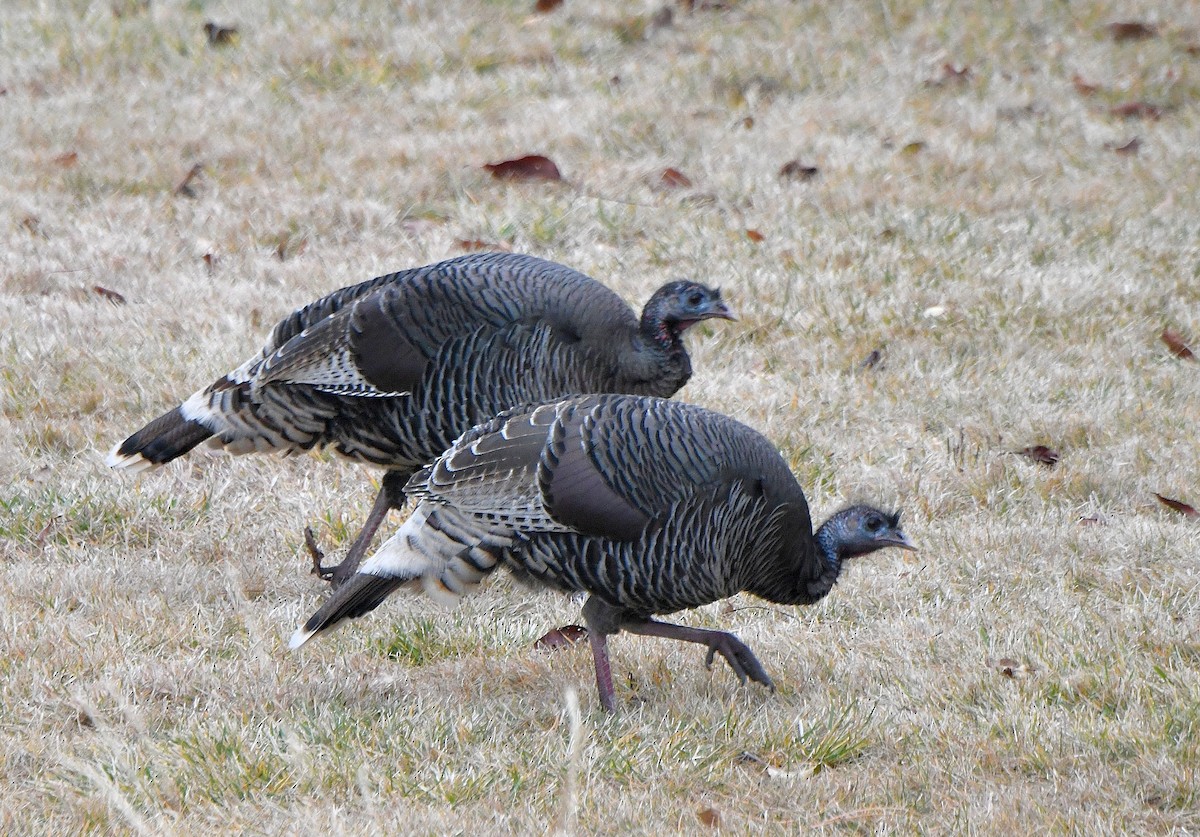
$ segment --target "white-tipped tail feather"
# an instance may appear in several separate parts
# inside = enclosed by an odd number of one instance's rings
[[[397,532],[373,555],[362,564],[358,572],[339,587],[289,640],[289,648],[296,649],[316,634],[329,629],[347,619],[363,615],[372,610],[396,589],[423,593],[441,605],[452,606],[475,589],[497,564],[499,551],[512,543],[507,536],[489,530],[470,517],[448,508],[421,503]]]
[[[131,454],[121,454],[122,444],[117,444],[108,453],[105,460],[106,465],[111,468],[126,470],[136,473],[155,468],[159,465],[147,459],[139,452]]]

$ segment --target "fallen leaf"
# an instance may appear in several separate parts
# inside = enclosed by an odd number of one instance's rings
[[[1028,676],[1036,671],[1035,667],[1029,664],[1010,658],[1005,657],[991,663],[992,667],[996,669],[1001,675],[1014,679],[1021,679]]]
[[[926,142],[919,140],[913,141],[907,143],[899,149],[899,153],[909,156],[915,155],[921,151],[926,147]]]
[[[756,243],[760,243],[764,241],[765,237],[762,233],[755,229],[747,229],[745,233],[748,239]]]
[[[1100,89],[1100,85],[1086,81],[1082,76],[1077,73],[1072,76],[1072,82],[1076,90],[1080,95],[1089,96],[1096,94]]]
[[[28,215],[21,219],[20,225],[28,231],[31,235],[38,236],[43,238],[47,237],[42,228],[40,218],[32,215]]]
[[[205,23],[203,29],[206,34],[208,45],[212,47],[226,46],[233,43],[238,33],[237,27],[231,27],[221,26],[211,21]]]
[[[212,275],[215,271],[216,264],[218,260],[214,254],[210,252],[203,253],[202,259],[205,264],[208,273]]]
[[[93,285],[92,290],[101,297],[114,304],[121,305],[126,304],[127,300],[121,293],[104,287],[100,285]]]
[[[1200,516],[1200,512],[1191,505],[1181,501],[1169,498],[1155,492],[1154,496],[1164,505],[1171,509],[1189,517],[1196,517]]]
[[[552,11],[562,5],[563,0],[536,0],[534,11],[538,13],[544,14]]]
[[[1156,120],[1161,117],[1163,110],[1161,106],[1139,100],[1124,103],[1111,107],[1109,111],[1111,115],[1124,118],[1152,119]]]
[[[491,164],[486,164],[482,167],[490,172],[495,179],[522,181],[560,181],[562,178],[559,170],[553,161],[543,155],[527,155],[522,157]]]
[[[61,515],[55,515],[42,527],[35,539],[35,543],[39,549],[44,549],[47,538],[55,525],[61,518]]]
[[[492,242],[480,239],[457,239],[455,243],[458,248],[464,251],[485,251],[489,252],[500,251],[510,252],[512,247],[507,244]]]
[[[176,186],[173,190],[173,194],[190,198],[195,198],[194,181],[200,175],[203,170],[203,165],[199,163],[193,165]]]
[[[784,164],[779,171],[779,176],[787,179],[798,180],[809,180],[814,178],[818,175],[819,171],[818,167],[802,163],[798,160],[793,160]]]
[[[1133,137],[1125,143],[1118,145],[1114,143],[1108,145],[1109,148],[1118,154],[1125,155],[1136,155],[1141,147],[1141,140],[1137,137]]]
[[[1168,327],[1165,326],[1160,336],[1162,340],[1176,357],[1187,360],[1196,360],[1195,354],[1179,333]]]
[[[659,187],[667,189],[689,188],[693,185],[691,179],[677,169],[669,167],[663,170],[659,176],[657,183]]]
[[[581,626],[571,624],[550,631],[534,641],[534,648],[544,650],[556,650],[571,646],[587,637],[587,629]]]
[[[1123,21],[1110,23],[1106,28],[1113,39],[1118,42],[1153,38],[1158,36],[1158,30],[1156,26],[1139,21]]]
[[[1060,454],[1056,451],[1044,445],[1039,444],[1023,448],[1015,452],[1033,461],[1047,466],[1052,467],[1058,463],[1060,459]]]
[[[79,156],[77,152],[73,151],[69,151],[58,155],[53,158],[53,162],[61,167],[68,168],[75,166],[78,162]]]
[[[720,813],[711,807],[706,807],[697,812],[697,817],[702,824],[710,828],[720,828]]]
[[[939,76],[929,79],[925,83],[927,87],[940,87],[950,84],[964,84],[970,79],[972,72],[968,65],[957,65],[947,62],[942,65]]]

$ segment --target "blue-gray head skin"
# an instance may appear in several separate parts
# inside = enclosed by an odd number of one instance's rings
[[[815,537],[827,560],[833,567],[839,567],[844,559],[865,555],[884,548],[893,547],[914,551],[918,550],[902,530],[900,524],[900,511],[891,513],[866,505],[855,505],[834,514],[815,532]]]
[[[713,318],[736,320],[736,316],[722,299],[720,289],[687,280],[677,280],[665,284],[656,291],[644,306],[641,322],[641,328],[644,336],[664,346],[674,344],[686,329],[703,320]]]

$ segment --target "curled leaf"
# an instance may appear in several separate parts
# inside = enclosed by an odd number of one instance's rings
[[[210,47],[219,47],[229,45],[233,43],[238,33],[237,27],[228,26],[221,26],[211,21],[205,23],[203,28],[206,35],[207,42]]]
[[[1123,21],[1110,23],[1106,28],[1113,40],[1120,42],[1153,38],[1158,36],[1158,28],[1152,24],[1148,24],[1140,21]]]
[[[1123,144],[1109,144],[1109,148],[1118,154],[1129,156],[1136,155],[1140,149],[1141,143],[1139,137],[1134,137]]]
[[[1080,74],[1077,73],[1072,76],[1072,82],[1076,90],[1080,95],[1089,96],[1096,94],[1100,89],[1100,85],[1085,80]]]
[[[1182,359],[1195,361],[1196,359],[1194,352],[1179,333],[1173,330],[1168,327],[1164,327],[1160,337],[1174,355]]]
[[[541,155],[527,155],[522,157],[497,163],[484,164],[483,168],[491,173],[496,179],[522,181],[558,181],[562,179],[559,169],[551,159]]]
[[[102,298],[116,305],[121,305],[126,304],[127,300],[121,293],[104,287],[100,285],[94,285],[92,290]]]
[[[203,170],[203,164],[197,163],[192,166],[173,190],[173,194],[190,198],[196,198],[196,193],[194,187],[194,181],[200,175]]]
[[[991,666],[997,670],[1003,676],[1013,679],[1021,679],[1027,677],[1036,671],[1036,668],[1030,664],[1011,658],[1005,657],[991,662]]]
[[[572,624],[555,629],[548,632],[534,642],[534,648],[544,650],[556,650],[570,646],[587,637],[587,629],[581,626]]]
[[[942,65],[938,76],[927,80],[925,83],[927,87],[941,87],[950,84],[964,84],[970,79],[972,72],[968,65],[957,65],[947,62]]]
[[[711,828],[719,828],[721,819],[718,811],[711,807],[706,807],[697,812],[697,817],[704,826]]]
[[[1056,451],[1044,445],[1039,444],[1023,448],[1015,453],[1017,453],[1033,461],[1047,466],[1052,467],[1058,463],[1060,459],[1060,454]]]
[[[1148,119],[1157,120],[1163,113],[1163,108],[1158,105],[1138,100],[1120,104],[1110,108],[1110,115],[1128,119]]]
[[[690,188],[692,185],[692,180],[677,169],[669,167],[663,170],[660,174],[656,185],[662,188],[669,189]]]
[[[745,232],[747,238],[754,243],[760,243],[764,241],[765,237],[762,233],[755,229],[747,229]]]
[[[509,245],[502,243],[496,243],[481,239],[457,239],[455,243],[458,248],[466,252],[479,251],[488,252],[503,251],[507,252],[512,250]]]
[[[794,180],[809,180],[815,178],[819,173],[818,167],[811,165],[804,164],[798,160],[791,160],[784,164],[779,171],[779,177]]]
[[[1190,504],[1174,499],[1166,497],[1156,492],[1154,496],[1165,506],[1188,517],[1200,517],[1200,512]]]

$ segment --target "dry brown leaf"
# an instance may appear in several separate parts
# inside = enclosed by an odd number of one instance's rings
[[[1155,25],[1137,21],[1123,21],[1109,24],[1106,28],[1113,39],[1118,42],[1153,38],[1158,36],[1158,29]]]
[[[1194,352],[1179,333],[1168,327],[1165,326],[1160,336],[1173,355],[1182,359],[1195,361],[1196,359]]]
[[[496,163],[485,164],[483,168],[490,172],[496,179],[522,181],[560,181],[562,177],[558,168],[553,161],[543,155],[526,155],[521,157]]]
[[[511,252],[511,246],[505,243],[499,243],[478,239],[457,239],[455,243],[458,248],[464,251],[480,251],[493,252],[498,251]]]
[[[747,229],[745,232],[747,238],[753,242],[760,243],[765,240],[765,236],[759,231],[755,229]]]
[[[93,285],[92,290],[101,297],[114,304],[121,305],[126,304],[127,300],[121,293],[104,287],[100,285]]]
[[[939,76],[925,81],[926,87],[941,87],[950,84],[964,84],[970,79],[972,72],[968,65],[957,65],[947,62],[942,65]]]
[[[711,828],[720,828],[720,815],[718,811],[711,807],[707,807],[697,811],[697,819],[705,826]]]
[[[534,7],[534,12],[542,14],[548,13],[556,9],[563,4],[563,0],[536,0]]]
[[[194,186],[194,181],[203,170],[203,165],[198,163],[193,165],[176,186],[173,190],[173,194],[191,198],[196,197]]]
[[[1072,82],[1076,90],[1080,95],[1089,96],[1096,94],[1100,89],[1099,85],[1085,80],[1080,74],[1077,73],[1072,76]]]
[[[1108,147],[1116,153],[1129,156],[1138,154],[1141,144],[1139,137],[1134,137],[1123,144],[1109,144]]]
[[[779,171],[779,176],[783,178],[795,180],[809,180],[814,178],[818,175],[819,171],[818,167],[802,163],[798,160],[793,160],[784,164]]]
[[[211,21],[205,23],[203,29],[206,35],[208,45],[212,47],[226,46],[233,43],[238,33],[237,27],[231,27],[221,26]]]
[[[1040,444],[1026,447],[1015,452],[1033,461],[1047,466],[1052,467],[1058,463],[1060,459],[1060,454],[1056,451],[1044,445]]]
[[[1154,496],[1164,505],[1171,509],[1189,517],[1200,517],[1200,512],[1196,508],[1189,504],[1175,499],[1169,498],[1155,492]]]
[[[556,650],[571,646],[587,637],[587,629],[581,626],[571,624],[550,631],[534,641],[534,648],[542,650]]]
[[[1002,675],[1014,679],[1021,679],[1026,677],[1035,672],[1036,668],[1030,664],[1026,663],[1010,658],[1005,657],[994,661],[991,665]]]
[[[671,189],[689,188],[693,185],[691,179],[677,169],[668,167],[661,172],[658,179],[657,184],[660,188]]]
[[[58,155],[53,158],[54,163],[64,168],[69,168],[74,166],[78,163],[79,157],[77,151],[70,151]]]
[[[1139,100],[1124,103],[1111,107],[1109,113],[1114,116],[1130,119],[1150,119],[1157,120],[1163,113],[1163,108],[1158,105]]]
[[[216,264],[218,259],[212,252],[207,252],[203,254],[202,259],[205,264],[208,273],[211,275],[215,272]]]
[[[915,155],[921,151],[926,147],[926,142],[919,140],[913,141],[907,143],[899,149],[899,153],[909,156]]]

